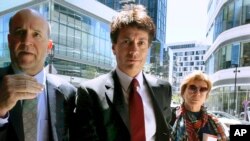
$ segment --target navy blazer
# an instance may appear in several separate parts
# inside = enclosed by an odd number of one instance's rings
[[[77,99],[76,111],[76,115],[78,126],[77,132],[79,141],[85,139],[81,134],[86,132],[86,126],[91,126],[85,124],[93,123],[96,128],[91,128],[92,132],[91,137],[87,141],[93,141],[97,140],[104,141],[130,141],[129,124],[129,120],[128,107],[125,106],[125,102],[124,97],[122,93],[122,89],[117,75],[115,71],[112,71],[95,79],[88,81],[82,84],[78,90]],[[144,74],[143,75],[150,92],[149,91],[152,102],[156,119],[156,132],[155,136],[157,141],[169,140],[170,131],[170,127],[168,123],[171,118],[171,112],[170,105],[172,93],[170,84],[168,82],[160,80],[148,75]]]
[[[73,111],[75,107],[75,102],[76,88],[64,80],[54,75],[50,74],[46,74],[46,80],[48,105],[49,121],[49,141],[62,141],[69,140],[70,137],[69,134],[72,134],[74,127],[73,128],[74,116]],[[5,126],[0,128],[0,141],[24,141],[24,137],[22,117],[22,108],[21,101],[18,101],[11,111],[9,113],[9,122]],[[15,74],[10,66],[6,68],[0,68],[0,82],[2,82],[3,76],[9,74]],[[73,140],[75,139],[70,139]]]

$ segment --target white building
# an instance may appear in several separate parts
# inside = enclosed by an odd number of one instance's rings
[[[169,44],[167,46],[169,49],[169,81],[172,85],[174,93],[178,93],[180,90],[180,85],[183,79],[186,75],[190,73],[194,70],[200,70],[205,71],[204,55],[206,51],[208,48],[208,46],[202,43],[192,41],[190,42],[185,42]]]
[[[242,112],[244,107],[246,109],[250,102],[250,34],[250,0],[210,0],[208,4],[208,16],[207,33],[206,31],[207,38],[207,42],[211,45],[204,57],[206,65],[206,73],[208,73],[212,79],[213,83],[213,88],[207,104],[208,108],[213,110],[217,110],[224,111],[237,115]],[[244,102],[245,106],[243,107]]]

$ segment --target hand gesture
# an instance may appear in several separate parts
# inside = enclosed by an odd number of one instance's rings
[[[4,117],[8,111],[10,111],[15,105],[18,100],[28,99],[32,99],[37,97],[37,94],[41,92],[43,90],[44,86],[36,81],[36,79],[31,76],[23,74],[17,74],[13,75],[8,75],[4,76],[2,82],[0,86],[0,117]]]

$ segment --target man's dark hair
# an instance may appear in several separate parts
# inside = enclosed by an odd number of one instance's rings
[[[155,35],[155,26],[153,21],[148,15],[144,6],[140,5],[133,5],[127,9],[126,9],[122,11],[116,16],[114,17],[112,22],[111,25],[111,31],[110,35],[112,43],[116,43],[117,41],[118,36],[121,29],[127,27],[135,27],[137,28],[145,31],[148,32],[149,36],[149,43],[151,44],[152,41]]]

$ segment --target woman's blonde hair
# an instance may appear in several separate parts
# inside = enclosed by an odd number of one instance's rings
[[[193,72],[186,76],[184,80],[182,81],[181,86],[181,96],[183,95],[189,83],[196,80],[201,81],[205,81],[205,83],[207,83],[208,92],[207,95],[208,98],[208,95],[211,90],[212,86],[212,82],[209,78],[207,74],[206,74],[201,71],[197,70]]]

